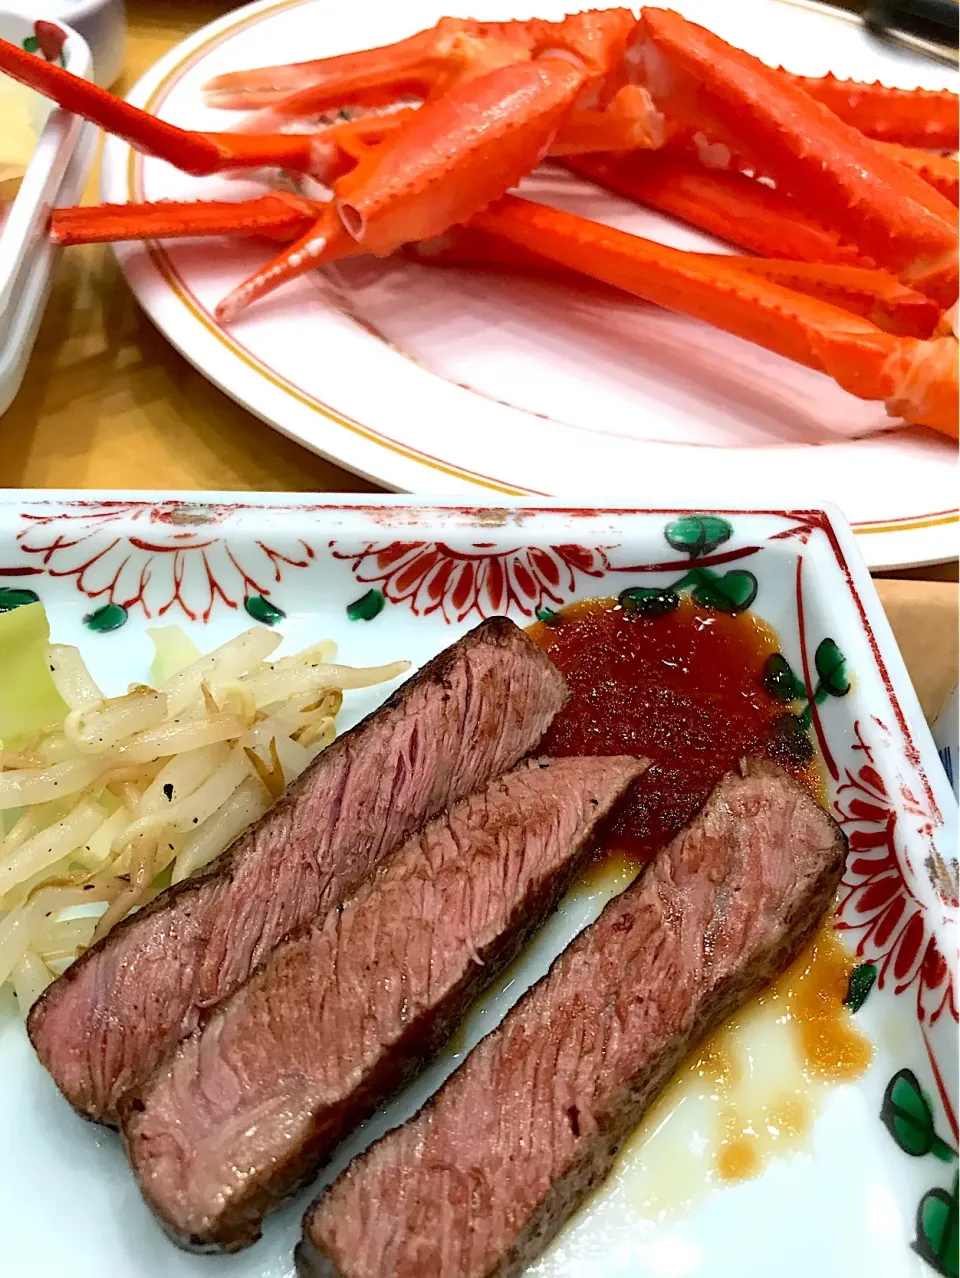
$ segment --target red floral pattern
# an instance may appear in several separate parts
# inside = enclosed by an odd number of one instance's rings
[[[512,611],[529,618],[542,609],[560,606],[576,587],[580,576],[599,578],[613,569],[606,555],[613,546],[590,548],[568,544],[545,547],[522,546],[501,551],[490,543],[476,543],[461,551],[439,542],[397,541],[386,543],[371,542],[356,550],[339,549],[331,542],[335,558],[349,561],[357,581],[378,586],[391,603],[408,603],[414,614],[426,616],[439,611],[448,623],[459,622],[472,615],[483,618]]]
[[[917,897],[910,881],[916,870],[907,851],[907,840],[901,838],[903,821],[914,820],[914,832],[926,837],[932,828],[929,816],[910,788],[902,784],[899,804],[891,801],[886,782],[874,764],[873,750],[862,735],[859,720],[855,726],[857,742],[853,747],[865,760],[855,771],[848,767],[833,807],[848,838],[850,850],[837,911],[837,928],[850,934],[859,957],[877,964],[879,988],[889,985],[897,996],[913,990],[919,1023],[933,1025],[945,1014],[958,1020],[957,1003],[950,970],[930,926],[927,907]],[[945,866],[928,866],[945,907],[957,908],[956,889]],[[877,728],[887,731],[884,725],[876,720]]]
[[[120,605],[129,611],[138,607],[148,619],[178,613],[190,620],[208,621],[218,605],[237,610],[248,595],[268,596],[287,570],[304,567],[315,557],[312,548],[301,539],[281,549],[262,540],[237,539],[233,544],[221,527],[235,512],[235,507],[170,502],[160,503],[120,501],[84,504],[49,514],[24,513],[24,526],[16,536],[20,551],[34,559],[30,568],[17,575],[44,573],[52,577],[72,577],[78,589],[93,601]],[[139,526],[136,535],[129,532],[130,524]]]

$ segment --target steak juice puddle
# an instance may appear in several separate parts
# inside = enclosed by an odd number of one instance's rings
[[[579,913],[587,903],[592,918],[634,879],[646,861],[696,813],[722,774],[746,754],[766,755],[793,773],[822,801],[823,785],[808,738],[775,686],[779,646],[774,630],[751,612],[725,613],[702,607],[687,596],[662,613],[653,597],[645,613],[611,599],[578,603],[531,626],[530,634],[566,675],[573,695],[542,743],[544,755],[632,753],[649,757],[653,765],[634,786],[611,828],[606,853],[583,875],[564,905]],[[872,1049],[844,1005],[854,961],[828,923],[780,980],[714,1033],[681,1067],[625,1148],[611,1181],[639,1215],[657,1221],[688,1210],[715,1187],[759,1176],[770,1158],[806,1149],[817,1114],[830,1086],[859,1077],[871,1062]],[[509,971],[498,985],[501,995],[512,979]]]

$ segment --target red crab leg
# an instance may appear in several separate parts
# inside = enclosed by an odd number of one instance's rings
[[[204,99],[209,106],[228,109],[255,109],[269,107],[306,89],[316,88],[323,94],[333,84],[346,102],[356,93],[372,105],[381,105],[407,92],[421,97],[432,77],[435,59],[431,60],[435,39],[434,30],[423,30],[404,40],[372,49],[309,61],[227,73],[214,78],[203,86]],[[395,84],[399,91],[383,96]]]
[[[559,54],[595,74],[601,81],[585,102],[576,104],[562,124],[552,150],[555,155],[592,150],[625,150],[662,145],[664,122],[643,89],[627,83],[624,51],[636,22],[630,10],[612,9],[571,15],[558,23],[537,21],[482,25],[446,18],[432,31],[416,37],[416,58],[404,44],[350,56],[350,74],[343,75],[338,58],[305,65],[303,76],[311,81],[294,94],[274,100],[239,123],[240,131],[262,132],[288,128],[292,121],[309,123],[337,109],[377,110],[411,95],[431,103],[457,85],[502,66]],[[422,52],[421,37],[429,38],[430,56]],[[263,72],[269,85],[274,68]],[[367,66],[362,76],[355,69]]]
[[[491,266],[508,270],[518,270],[570,275],[566,269],[530,250],[468,224],[454,227],[435,238],[404,245],[401,251],[405,257],[420,264],[438,266]]]
[[[335,258],[351,237],[350,252],[387,256],[404,243],[436,236],[499,196],[533,168],[549,147],[562,117],[587,80],[585,72],[560,58],[545,58],[537,62],[515,63],[458,85],[442,97],[417,111],[409,123],[360,160],[356,168],[336,183],[335,206],[349,236],[336,235],[327,221],[319,235],[309,233],[231,293],[217,309],[217,318],[227,322],[253,302],[283,283]]]
[[[290,65],[229,73],[212,79],[204,88],[207,105],[237,109],[270,109],[273,119],[312,116],[349,106],[380,107],[404,97],[433,98],[467,75],[478,75],[514,61],[524,61],[560,49],[573,51],[583,64],[606,73],[619,70],[624,46],[636,19],[628,8],[576,13],[558,22],[535,19],[491,23],[445,17],[435,26],[396,43],[367,50]],[[626,81],[621,73],[611,92]]]
[[[215,235],[245,235],[263,237],[285,243],[295,240],[314,225],[323,213],[325,206],[321,203],[290,194],[280,192],[241,202],[167,201],[152,203],[72,207],[55,209],[51,213],[50,236],[54,242],[64,246],[89,243],[166,238],[188,238]]]
[[[248,134],[187,131],[157,118],[64,69],[0,39],[0,70],[128,143],[137,150],[167,161],[182,171],[198,176],[239,169],[278,168],[310,175],[327,184],[344,170],[342,154],[335,142],[336,126],[311,134]]]
[[[865,83],[839,79],[830,74],[823,77],[802,77],[783,71],[783,75],[828,107],[843,120],[871,138],[912,146],[955,151],[960,145],[960,114],[957,94],[947,90],[905,89],[888,87],[879,83]]]
[[[713,120],[745,141],[745,149],[810,216],[822,217],[878,264],[947,307],[957,298],[956,210],[941,194],[815,100],[788,78],[672,11],[645,8],[638,26],[638,41],[633,51],[657,107],[690,123]]]
[[[887,333],[928,339],[934,332],[941,317],[940,307],[931,299],[909,288],[887,272],[854,266],[788,261],[737,256],[733,261],[738,269],[824,301],[838,308],[863,317]],[[719,264],[731,262],[728,256],[706,255]]]
[[[917,148],[891,143],[877,142],[878,148],[913,170],[954,204],[960,203],[960,170],[956,156],[941,155]]]
[[[381,106],[405,96],[426,97],[451,62],[458,61],[465,38],[514,45],[520,58],[528,56],[530,41],[528,33],[533,27],[550,25],[533,22],[483,23],[468,19],[443,18],[436,26],[389,45],[304,62],[226,73],[204,84],[204,97],[209,106],[231,109],[277,108],[282,114],[310,114],[347,105]]]
[[[942,313],[932,300],[900,283],[895,277],[876,269],[757,258],[702,255],[706,261],[715,261],[720,268],[729,265],[828,303],[869,320],[884,332],[927,339],[934,333]],[[488,266],[542,273],[571,274],[558,263],[516,243],[469,225],[453,228],[438,238],[404,247],[404,255],[421,264],[445,266]]]
[[[718,259],[677,250],[556,210],[508,195],[475,218],[476,226],[589,276],[677,312],[697,318],[831,376],[846,390],[863,399],[886,401],[888,412],[956,437],[958,419],[956,338],[944,337],[926,341],[886,334],[868,321],[740,269],[736,259]]]
[[[565,168],[596,183],[603,188],[680,219],[744,249],[763,255],[802,261],[871,265],[870,261],[828,229],[809,218],[786,197],[767,186],[734,171],[708,169],[694,156],[673,149],[627,156],[597,155],[565,158]]]
[[[213,236],[253,236],[288,244],[316,231],[317,222],[329,217],[329,206],[298,196],[280,192],[241,202],[165,202],[122,205],[86,206],[53,210],[49,235],[59,245]],[[736,258],[739,267],[867,318],[888,332],[925,338],[933,332],[941,315],[934,302],[899,283],[894,277],[876,270],[760,259]],[[568,274],[562,266],[529,250],[469,225],[452,228],[437,238],[403,246],[404,255],[422,265],[493,266],[503,269]]]

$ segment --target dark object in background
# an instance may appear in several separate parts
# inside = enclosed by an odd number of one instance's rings
[[[956,49],[958,45],[958,12],[957,0],[874,0],[864,14],[865,23],[870,30],[882,36],[896,38],[901,32],[922,40]]]
[[[960,28],[960,8],[956,0],[831,0],[838,7],[860,14],[868,31],[884,41],[956,67]]]

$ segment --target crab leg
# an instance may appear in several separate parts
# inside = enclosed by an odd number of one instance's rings
[[[671,310],[697,318],[833,377],[843,388],[863,399],[885,401],[889,413],[957,437],[957,339],[951,336],[926,341],[886,334],[868,321],[743,270],[735,258],[718,258],[675,250],[584,219],[508,195],[474,219],[476,226],[582,273]]]
[[[676,117],[695,129],[716,118],[722,128],[743,139],[746,152],[812,217],[822,216],[873,261],[947,307],[957,298],[956,211],[949,201],[917,175],[885,153],[788,78],[674,12],[644,8],[633,51],[644,83],[657,105],[668,117]]]
[[[426,97],[452,63],[457,62],[465,40],[483,40],[515,45],[519,58],[528,56],[531,29],[551,24],[532,22],[484,23],[466,19],[442,18],[437,25],[394,43],[365,50],[297,63],[227,73],[214,78],[204,85],[204,98],[209,106],[230,109],[276,108],[286,114],[308,113],[349,105],[381,106],[403,96]]]
[[[843,120],[873,139],[911,146],[955,151],[960,145],[960,117],[957,94],[947,90],[906,89],[889,87],[878,83],[865,83],[839,79],[831,74],[821,77],[802,77],[783,71],[782,75],[822,103]]]
[[[571,275],[566,269],[530,250],[469,225],[453,227],[435,238],[404,245],[401,250],[404,257],[419,264],[434,266],[490,266],[508,270]]]
[[[336,230],[335,220],[327,225],[330,206],[282,191],[250,200],[235,202],[166,202],[123,205],[86,206],[53,210],[49,232],[55,243],[65,246],[87,243],[215,236],[250,236],[286,243],[302,239],[320,223]],[[907,288],[885,272],[854,267],[739,257],[733,260],[739,267],[867,318],[887,332],[920,337],[931,336],[940,318],[940,310],[930,299]],[[401,246],[404,256],[420,264],[445,266],[493,266],[503,269],[567,275],[574,274],[550,259],[468,224],[451,228],[438,237]],[[328,247],[325,260],[332,260]]]
[[[935,302],[903,285],[888,273],[873,269],[724,255],[701,255],[705,261],[715,262],[720,269],[728,265],[824,301],[869,320],[886,333],[925,338],[932,336],[941,317]],[[404,255],[420,264],[443,266],[486,266],[571,277],[575,274],[562,265],[523,246],[471,225],[455,227],[438,238],[403,247]]]
[[[956,156],[946,156],[916,148],[893,143],[877,142],[878,148],[913,170],[954,204],[960,203],[960,170]]]
[[[663,122],[644,89],[628,83],[623,53],[636,21],[628,9],[573,14],[559,22],[534,21],[497,24],[468,23],[444,18],[437,28],[414,37],[413,52],[407,42],[351,56],[349,74],[342,73],[341,59],[335,58],[302,65],[302,76],[309,82],[288,97],[275,98],[236,126],[243,132],[282,130],[346,109],[377,110],[411,95],[430,103],[456,85],[508,64],[546,57],[555,53],[574,60],[598,76],[602,82],[587,102],[573,106],[561,126],[550,154],[561,155],[592,151],[660,147],[665,137]],[[241,73],[242,79],[253,75],[255,85],[270,84],[283,68],[269,68],[261,73]],[[212,82],[211,100],[221,105],[221,79]],[[422,40],[432,41],[430,56],[424,54]],[[362,76],[355,68],[370,60]],[[227,89],[233,105],[243,104]]]
[[[277,192],[246,201],[232,202],[178,201],[59,208],[52,211],[49,231],[52,241],[61,245],[174,238],[190,238],[217,235],[258,236],[286,243],[297,239],[318,222],[326,207],[321,203],[283,192]]]
[[[247,110],[271,107],[307,89],[317,89],[322,96],[333,85],[346,102],[356,95],[370,105],[381,105],[407,92],[415,96],[423,96],[435,73],[435,31],[425,30],[393,44],[316,60],[227,73],[216,77],[203,86],[204,99],[210,107]]]
[[[351,106],[379,108],[404,97],[431,99],[465,77],[479,75],[511,62],[531,60],[557,48],[574,51],[585,64],[620,77],[612,92],[626,81],[620,68],[622,51],[636,20],[628,8],[576,13],[556,22],[538,19],[491,22],[445,17],[437,25],[391,45],[292,65],[229,73],[215,78],[203,87],[208,105],[233,109],[267,109],[273,113],[270,119],[307,117]]]
[[[159,158],[192,175],[201,176],[232,170],[274,167],[310,175],[327,184],[343,171],[342,155],[335,141],[335,133],[328,129],[314,134],[247,134],[188,131],[163,121],[56,65],[47,62],[0,39],[0,70],[74,113],[127,141],[134,149]]]
[[[862,267],[737,256],[732,261],[737,269],[829,303],[837,308],[865,318],[887,333],[927,339],[934,333],[941,316],[940,308],[929,298],[911,289],[886,272]],[[730,257],[723,255],[703,255],[721,266],[731,263]]]
[[[735,171],[709,169],[691,154],[672,149],[635,155],[592,155],[565,158],[565,167],[605,189],[682,220],[739,247],[764,256],[803,261],[871,265],[870,261],[830,230],[805,215],[794,203],[777,191]]]

